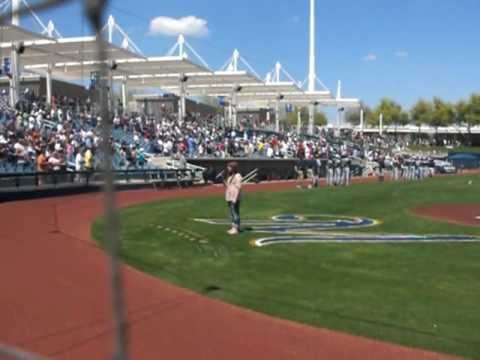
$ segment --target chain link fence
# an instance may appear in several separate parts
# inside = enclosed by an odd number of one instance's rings
[[[123,283],[119,255],[120,249],[119,220],[114,192],[114,173],[112,167],[112,156],[110,140],[110,136],[112,129],[112,107],[109,103],[113,97],[109,96],[109,88],[106,83],[98,88],[99,94],[99,111],[101,118],[101,148],[104,155],[103,164],[104,195],[105,221],[105,235],[109,245],[110,257],[110,285],[112,293],[112,305],[114,324],[114,351],[111,359],[118,360],[128,360],[127,322],[126,318]],[[83,15],[89,22],[96,33],[96,41],[99,63],[100,78],[106,79],[110,77],[111,66],[108,62],[105,49],[106,41],[101,35],[102,25],[105,19],[105,11],[108,0],[76,0],[82,2],[84,11]],[[74,0],[43,0],[30,3],[28,7],[23,3],[16,2],[14,7],[12,1],[12,14],[3,14],[0,18],[0,24],[9,24],[12,17],[23,15],[30,11],[38,12],[66,5]],[[45,358],[5,344],[0,344],[0,358],[18,360],[40,360]]]

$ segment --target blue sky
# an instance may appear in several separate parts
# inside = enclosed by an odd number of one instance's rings
[[[383,96],[391,97],[408,107],[418,99],[438,96],[450,101],[468,97],[471,93],[480,90],[480,30],[478,23],[480,0],[317,0],[317,72],[320,79],[334,92],[337,79],[343,80],[344,96],[359,97],[372,107]],[[112,0],[108,9],[147,55],[164,55],[175,42],[175,37],[149,34],[150,20],[159,16],[176,18],[194,16],[207,22],[208,34],[197,38],[193,37],[187,39],[212,68],[216,69],[222,66],[236,47],[261,75],[272,69],[277,59],[298,80],[303,81],[307,74],[309,0],[176,0],[172,1],[144,0]],[[90,33],[88,27],[81,15],[81,6],[77,3],[40,14],[43,20],[53,19],[63,36],[72,36]]]

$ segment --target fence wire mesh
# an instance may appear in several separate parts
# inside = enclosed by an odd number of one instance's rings
[[[103,165],[104,183],[105,237],[109,245],[110,257],[110,283],[112,294],[112,302],[114,330],[114,351],[111,359],[118,360],[128,360],[127,324],[123,291],[123,281],[119,256],[120,248],[119,221],[115,199],[110,136],[112,129],[112,108],[109,104],[109,84],[104,80],[102,85],[99,89],[99,105],[101,120],[101,146],[104,157]],[[106,42],[101,33],[103,23],[105,16],[105,11],[108,0],[75,0],[83,2],[84,8],[84,14],[95,31],[98,56],[100,67],[100,78],[105,80],[110,77],[111,67],[107,62],[105,47]],[[44,0],[31,3],[27,6],[21,6],[17,9],[12,9],[12,13],[7,13],[0,16],[0,24],[9,23],[11,17],[24,15],[28,12],[48,10],[74,2],[74,0]],[[0,359],[25,360],[42,360],[46,358],[0,342]]]

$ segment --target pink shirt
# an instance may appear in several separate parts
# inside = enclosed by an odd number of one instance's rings
[[[225,198],[227,202],[236,202],[240,199],[242,183],[242,176],[238,173],[234,175],[229,177],[228,178],[226,182],[226,193]]]

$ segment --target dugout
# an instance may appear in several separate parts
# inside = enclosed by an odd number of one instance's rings
[[[449,153],[447,160],[452,163],[457,169],[475,169],[480,168],[480,154],[474,153]]]
[[[208,169],[217,175],[226,169],[227,163],[234,161],[238,163],[240,172],[243,176],[255,170],[258,169],[258,180],[261,181],[294,179],[296,177],[295,168],[298,160],[292,159],[248,159],[244,158],[228,159],[206,158],[202,159],[188,159],[188,163]]]

